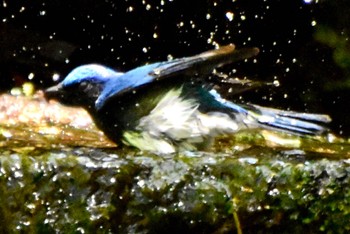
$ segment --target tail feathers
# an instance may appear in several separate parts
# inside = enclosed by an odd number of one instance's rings
[[[331,121],[331,119],[328,115],[318,114],[312,114],[297,112],[289,111],[285,111],[271,108],[263,107],[256,105],[250,105],[248,108],[249,124],[258,124],[258,126],[265,128],[269,128],[290,133],[302,135],[322,135],[328,132],[329,130],[325,125]]]

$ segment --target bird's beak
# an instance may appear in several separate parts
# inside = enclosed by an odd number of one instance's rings
[[[49,100],[54,99],[62,95],[62,83],[60,83],[56,85],[49,88],[45,90],[44,95],[46,100]]]

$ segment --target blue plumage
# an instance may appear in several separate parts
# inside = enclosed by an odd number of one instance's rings
[[[119,96],[125,93],[140,87],[154,81],[154,76],[149,72],[153,71],[162,65],[162,63],[153,63],[155,64],[146,65],[132,70],[124,74],[117,79],[111,79],[106,85],[99,97],[96,101],[96,108],[101,109],[106,101],[112,96]]]
[[[329,122],[330,118],[326,115],[310,114],[273,109],[250,104],[238,105],[224,99],[214,90],[210,90],[203,82],[202,78],[208,76],[214,68],[239,60],[250,57],[258,53],[258,49],[250,48],[238,50],[232,45],[228,45],[215,50],[208,51],[195,56],[155,63],[139,67],[124,73],[117,72],[105,66],[93,64],[80,66],[72,71],[62,82],[46,91],[47,98],[55,98],[64,104],[83,107],[88,110],[98,127],[112,140],[118,143],[124,143],[141,149],[166,153],[174,152],[179,148],[193,150],[206,147],[214,137],[223,134],[231,134],[245,128],[268,128],[298,134],[307,134],[316,135],[325,133],[328,129],[319,124]]]
[[[67,87],[71,86],[78,85],[82,82],[92,80],[89,82],[104,83],[110,79],[117,80],[113,78],[115,78],[119,77],[124,74],[123,73],[117,72],[109,68],[103,66],[91,64],[89,65],[83,65],[76,68],[71,72],[66,77],[62,82],[63,86]]]

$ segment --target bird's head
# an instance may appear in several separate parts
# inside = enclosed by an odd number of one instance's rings
[[[83,65],[76,68],[69,73],[62,82],[54,86],[49,88],[45,91],[45,95],[46,99],[55,99],[64,104],[70,106],[79,106],[88,109],[94,108],[94,104],[104,87],[106,82],[111,79],[118,77],[123,74],[101,65],[93,64],[89,64],[87,65]]]

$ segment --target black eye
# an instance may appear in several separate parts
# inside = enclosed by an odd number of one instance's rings
[[[79,85],[79,91],[83,93],[87,94],[91,96],[95,96],[99,91],[99,86],[96,84],[92,83],[88,81],[82,81]]]
[[[79,90],[84,91],[82,92],[86,92],[92,89],[93,89],[93,84],[91,84],[91,82],[86,81],[82,81],[79,85]]]
[[[86,88],[88,86],[88,82],[87,81],[84,81],[80,82],[79,86],[82,88]]]

